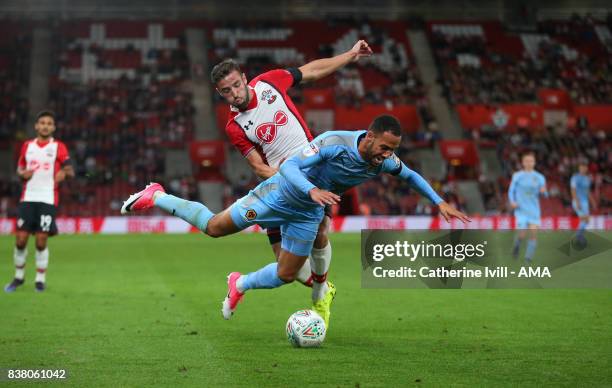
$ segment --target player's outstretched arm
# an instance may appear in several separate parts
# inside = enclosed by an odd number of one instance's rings
[[[471,221],[468,216],[463,213],[444,201],[435,191],[431,186],[421,175],[407,167],[404,163],[397,160],[400,164],[399,169],[392,172],[399,176],[408,182],[409,185],[422,195],[429,199],[432,203],[436,204],[439,208],[440,213],[445,220],[449,223],[451,218],[457,218],[464,223],[472,222]]]
[[[295,189],[307,196],[316,186],[308,180],[302,171],[302,168],[308,167],[316,164],[322,161],[320,154],[314,151],[313,155],[306,155],[303,153],[296,155],[284,161],[281,165],[279,170],[281,174],[289,183],[293,185]]]
[[[326,190],[320,189],[313,184],[306,178],[301,169],[302,168],[315,164],[321,161],[320,157],[317,152],[316,156],[308,157],[308,164],[303,164],[303,159],[298,156],[291,157],[283,163],[280,168],[280,172],[287,181],[293,185],[295,189],[311,198],[313,202],[323,206],[337,204],[340,200],[340,196]]]
[[[341,198],[337,194],[324,190],[314,187],[309,193],[311,199],[316,203],[322,206],[338,204]]]
[[[337,204],[340,200],[340,196],[329,191],[317,188],[314,184],[309,181],[303,173],[302,169],[321,163],[328,155],[331,151],[331,147],[325,147],[320,149],[311,143],[300,153],[284,161],[280,167],[280,172],[287,181],[294,186],[296,190],[308,196],[316,203],[320,205],[333,204]]]
[[[368,44],[365,40],[359,40],[349,51],[331,58],[327,58],[315,60],[304,65],[299,68],[302,74],[302,83],[312,82],[324,78],[349,63],[354,62],[363,57],[368,57],[372,55],[372,51]]]
[[[248,154],[246,158],[249,165],[254,173],[259,177],[263,179],[266,179],[274,175],[278,170],[267,165],[258,150],[253,150]]]
[[[460,220],[464,223],[472,222],[468,216],[451,205],[444,201],[438,204],[440,215],[449,223],[451,218],[456,218]]]

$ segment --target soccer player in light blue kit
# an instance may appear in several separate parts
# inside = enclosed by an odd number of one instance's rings
[[[589,206],[590,203],[594,205],[594,199],[590,192],[591,183],[591,179],[588,175],[588,166],[586,162],[581,162],[579,165],[578,172],[571,177],[570,184],[572,199],[572,206],[580,220],[579,228],[576,237],[576,241],[582,244],[586,243],[584,236],[584,232],[589,222],[589,215],[590,217]]]
[[[248,194],[220,213],[214,214],[201,203],[188,201],[166,194],[160,184],[152,184],[140,192],[129,197],[122,207],[122,213],[147,209],[155,206],[183,219],[213,238],[234,233],[255,224],[265,227],[281,226],[282,242],[278,262],[273,262],[254,272],[244,275],[233,271],[228,277],[228,292],[223,304],[222,312],[225,319],[230,319],[237,305],[247,290],[276,288],[293,281],[311,251],[320,222],[324,215],[324,205],[338,203],[344,191],[382,173],[388,173],[406,180],[411,186],[438,206],[440,213],[447,221],[454,216],[465,222],[470,221],[467,216],[442,200],[426,181],[417,173],[409,169],[394,153],[401,141],[401,126],[393,116],[384,115],[376,118],[367,131],[329,131],[317,137],[302,151],[288,159],[281,165],[279,172],[261,183]],[[324,318],[326,325],[329,321],[329,308]]]
[[[546,185],[546,180],[544,176],[535,170],[535,154],[532,152],[527,152],[522,155],[521,161],[523,169],[513,174],[508,194],[510,205],[514,212],[516,227],[519,231],[515,238],[512,253],[514,258],[518,257],[519,252],[522,241],[526,238],[527,230],[529,228],[530,234],[525,253],[525,261],[531,262],[536,249],[537,241],[536,239],[537,231],[541,224],[540,199],[541,195],[547,196]]]

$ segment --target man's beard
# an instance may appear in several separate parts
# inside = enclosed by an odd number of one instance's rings
[[[375,166],[373,163],[373,151],[372,153],[373,144],[369,144],[366,148],[366,160],[371,166]]]
[[[248,106],[250,102],[250,96],[248,88],[248,86],[245,86],[245,97],[244,102],[240,105],[235,105],[233,106],[240,110],[245,110]]]

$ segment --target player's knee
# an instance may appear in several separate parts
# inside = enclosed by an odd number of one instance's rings
[[[294,270],[290,268],[282,268],[280,265],[277,270],[277,275],[282,281],[286,283],[290,283],[296,280],[297,275],[297,271]]]
[[[37,241],[35,245],[37,250],[40,251],[45,250],[47,247],[46,241],[43,242]]]
[[[205,233],[209,236],[215,238],[221,237],[223,234],[222,235],[222,230],[219,226],[218,223],[215,222],[215,218],[213,217],[209,222],[206,228]]]
[[[219,228],[215,226],[210,226],[210,224],[206,230],[206,234],[211,237],[216,238],[223,236]]]
[[[22,250],[26,248],[27,244],[27,240],[17,240],[15,246],[17,249]]]
[[[205,227],[203,226],[199,228],[212,238],[222,237],[232,233],[234,233],[234,225],[232,219],[226,216],[229,214],[225,212],[214,215],[211,219],[210,219]]]

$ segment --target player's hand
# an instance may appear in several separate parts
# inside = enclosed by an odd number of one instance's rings
[[[447,222],[450,222],[451,218],[457,218],[465,224],[472,220],[466,215],[449,204],[443,201],[438,205],[440,214],[442,215]]]
[[[331,192],[317,188],[313,188],[309,193],[312,200],[320,205],[324,206],[329,204],[330,205],[338,204],[340,201],[340,196]]]
[[[59,183],[65,180],[66,176],[65,170],[61,169],[55,174],[55,183]]]
[[[27,181],[28,180],[33,176],[34,170],[24,170],[19,174],[22,179]]]
[[[511,202],[510,205],[511,209],[515,209],[519,207],[518,206],[517,203]]]
[[[368,57],[372,55],[373,51],[365,40],[359,40],[353,47],[350,51],[354,56],[353,61],[354,62],[358,61],[360,58],[364,57]]]

